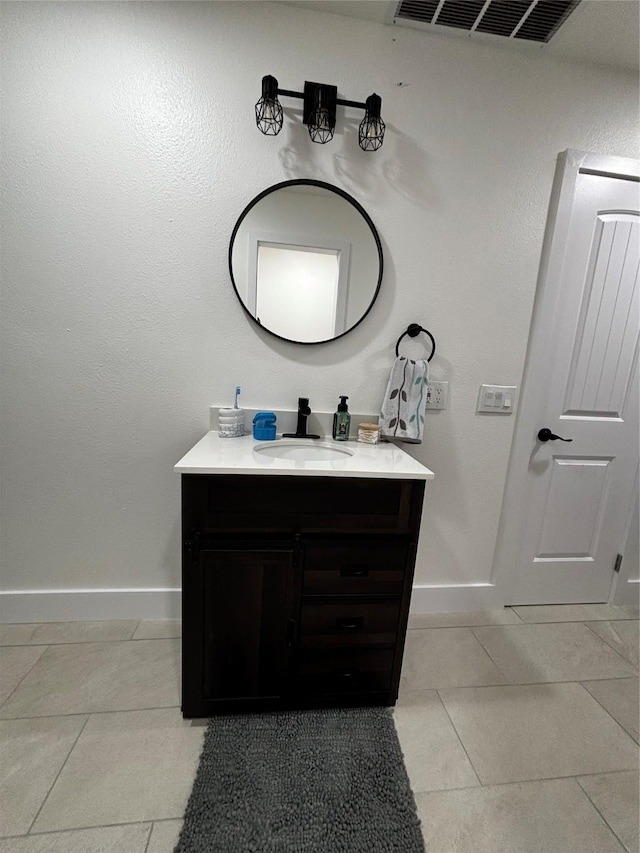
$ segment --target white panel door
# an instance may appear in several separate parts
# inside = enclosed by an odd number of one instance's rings
[[[512,456],[510,497],[520,509],[518,519],[511,513],[505,538],[512,543],[512,562],[508,587],[508,604],[603,602],[609,599],[616,557],[624,542],[638,465],[638,379],[640,230],[638,164],[626,171],[588,167],[588,155],[571,178],[572,195],[559,212],[535,317],[523,395],[523,404]],[[542,427],[569,441],[538,439]]]

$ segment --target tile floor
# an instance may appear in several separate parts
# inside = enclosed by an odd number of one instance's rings
[[[429,853],[638,853],[638,611],[604,605],[519,607],[494,612],[419,616],[410,618],[400,698],[394,714]],[[0,626],[0,853],[172,853],[195,771],[204,731],[203,723],[183,721],[179,709],[179,623],[122,621]]]

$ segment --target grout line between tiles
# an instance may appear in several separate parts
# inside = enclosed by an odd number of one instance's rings
[[[514,607],[507,608],[513,612],[519,621],[519,622],[513,624],[527,624],[517,611],[518,610]]]
[[[27,639],[27,642],[23,642],[15,644],[11,643],[4,644],[0,640],[0,647],[9,647],[15,645],[21,646],[26,645],[32,645],[29,640],[31,640],[37,629],[41,623],[0,623],[0,627],[3,625],[11,626],[16,624],[20,625],[24,625],[33,624],[33,628]],[[37,643],[33,644],[33,645],[37,645]]]
[[[638,621],[638,616],[622,617],[621,616],[615,617],[608,616],[608,617],[601,619],[590,617],[578,619],[562,619],[539,621],[525,621],[517,612],[514,607],[512,608],[520,620],[522,624],[531,625],[543,625],[566,624],[577,624],[589,622],[600,623],[614,621],[629,622]],[[507,627],[509,624],[501,625],[494,627]],[[485,626],[476,626],[480,628]],[[513,624],[520,624],[518,623],[510,623]]]
[[[615,653],[620,660],[632,667],[635,670],[634,675],[624,676],[614,676],[614,678],[627,678],[638,677],[638,671],[633,663],[626,658],[616,649],[608,643],[594,631],[590,629],[592,634]],[[475,634],[475,629],[489,627],[509,628],[520,627],[516,625],[506,625],[504,626],[475,626],[469,628],[477,640],[500,672],[507,677],[496,661],[491,657],[490,653],[484,646],[480,638]],[[528,681],[522,682],[517,682],[509,681],[508,684],[533,684],[556,683],[564,683],[579,680],[574,677],[566,680],[533,682]],[[589,628],[588,623],[573,621],[564,623],[524,623],[530,625],[538,624],[549,625],[565,624],[576,625],[583,625]],[[612,680],[605,676],[600,678],[582,679],[583,680]]]
[[[638,740],[625,729],[624,727],[602,703],[599,699],[590,692],[585,686],[583,682],[579,681],[580,682],[574,682],[579,684],[585,691],[614,721],[622,730],[625,734],[629,737],[637,744]],[[619,680],[625,680],[623,679],[616,679]],[[580,775],[586,775],[585,773]]]
[[[81,727],[79,732],[66,756],[47,793],[27,831],[27,835],[29,835],[43,808],[67,762],[88,722],[90,715],[87,715],[85,721]]]
[[[159,819],[152,821],[144,853],[148,853],[151,838],[155,824],[169,821],[178,820],[182,820],[182,818],[166,818],[164,819]]]
[[[638,679],[639,675],[631,675],[627,676],[619,676],[600,678],[591,678],[579,679],[580,683],[585,683],[605,681],[626,681],[634,679]]]
[[[609,680],[626,681],[634,679],[639,676],[618,676],[614,678],[580,679],[554,681],[520,682],[506,681],[500,684],[470,685],[446,685],[425,687],[413,686],[403,683],[407,690],[414,692],[448,690],[452,689],[459,690],[468,690],[515,687],[549,686],[554,685],[579,684],[583,685],[583,682]],[[180,703],[173,705],[166,705],[135,708],[120,708],[100,710],[79,710],[56,714],[27,715],[0,717],[0,722],[25,719],[44,719],[60,717],[82,716],[88,714],[94,715],[120,713],[130,713],[154,710],[166,710],[174,708],[180,709]],[[589,695],[595,699],[589,691],[584,688]]]
[[[635,663],[627,658],[621,651],[613,646],[608,640],[597,633],[594,628],[592,628],[589,622],[584,622],[587,628],[599,639],[608,646],[626,662],[630,664],[637,671],[638,671]],[[607,620],[609,624],[613,621],[631,621],[629,620]]]
[[[7,648],[16,648],[21,647],[34,648],[40,646],[52,646],[54,647],[68,645],[82,645],[98,643],[112,643],[135,642],[155,640],[181,639],[182,633],[169,636],[160,636],[138,637],[134,636],[140,625],[145,623],[138,623],[130,635],[111,639],[97,638],[91,638],[73,639],[56,642],[34,642],[4,643],[0,642],[0,649]]]
[[[99,639],[92,640],[70,641],[48,644],[49,647],[56,648],[71,645],[75,646],[80,645],[108,645],[130,643],[138,644],[144,642],[164,642],[182,638],[178,637],[159,637],[157,638],[142,638],[135,640],[130,638],[126,639],[109,640]]]
[[[104,824],[92,826],[68,829],[69,828],[31,832],[27,835],[0,835],[0,840],[15,840],[31,838],[37,838],[44,835],[50,835],[108,828],[116,826],[132,826],[148,824],[150,825],[155,821],[131,821],[105,825]],[[154,822],[160,822],[169,820],[173,820],[176,818],[167,818],[165,819],[159,819]]]
[[[0,704],[0,710],[18,689],[37,663],[38,663],[49,647],[48,645],[40,646],[34,644],[29,648],[42,648],[41,654],[34,660],[32,664],[10,693],[5,698]]]
[[[151,836],[153,832],[154,823],[153,820],[150,824],[145,846],[144,851],[144,853],[148,853]]]
[[[577,782],[581,790],[588,798],[590,803],[594,803],[579,783],[579,778],[613,775],[620,773],[635,772],[626,770],[589,773],[582,773],[577,776],[558,776],[532,779],[514,780],[503,782],[496,782],[485,785],[472,785],[433,789],[427,791],[415,792],[416,797],[439,793],[446,793],[456,791],[476,791],[480,787],[503,787],[512,785],[533,784],[540,782],[550,782],[573,779]],[[43,835],[51,835],[74,832],[102,829],[120,826],[126,826],[149,825],[149,835],[147,843],[146,853],[153,829],[154,824],[178,820],[182,820],[182,816],[177,817],[158,818],[151,821],[132,821],[50,830],[39,832],[31,832],[27,835],[18,835],[0,836],[4,840],[32,837],[36,838]],[[601,814],[595,805],[593,804],[597,811]]]
[[[412,692],[419,692],[435,690],[469,690],[514,687],[523,687],[580,684],[593,681],[628,681],[639,677],[635,675],[617,676],[612,678],[602,677],[594,679],[570,679],[554,681],[526,681],[520,682],[506,681],[498,684],[446,685],[424,687],[414,686],[404,683],[405,688]],[[25,719],[44,719],[62,717],[82,716],[88,714],[94,715],[120,713],[132,713],[141,711],[178,709],[182,706],[178,703],[173,705],[149,706],[137,708],[116,708],[100,710],[78,710],[55,714],[24,715],[0,717],[0,722]],[[589,691],[584,688],[589,695],[595,699]],[[502,673],[501,669],[496,665],[497,669]]]
[[[111,823],[97,824],[67,827],[68,828],[52,831],[59,832],[73,832],[98,829],[141,824],[166,822],[173,820],[178,820],[182,821],[184,818],[184,810],[179,815],[175,815],[166,817],[142,821],[138,821],[120,822],[116,821]],[[17,837],[24,838],[36,837],[49,834],[49,830],[31,833],[27,835]]]
[[[528,779],[519,779],[500,782],[492,782],[484,784],[472,786],[472,785],[432,789],[413,793],[417,796],[426,795],[433,793],[446,793],[450,791],[461,791],[466,790],[473,791],[477,791],[479,787],[486,788],[502,787],[516,785],[524,785],[542,782],[551,782],[563,780],[578,780],[579,777],[591,777],[623,773],[636,772],[638,771],[626,770],[609,771],[594,773],[580,773],[579,776],[573,775],[547,777]]]
[[[480,639],[474,632],[473,628],[470,628],[471,632],[478,643],[488,657],[496,668],[503,678],[507,679],[507,686],[512,685],[513,681],[508,679],[509,677],[493,658],[488,650],[485,648]],[[479,627],[486,627],[484,626],[476,626]],[[509,627],[507,626],[499,626],[502,627]]]
[[[457,729],[453,720],[450,715],[442,698],[438,690],[436,689],[436,694],[441,705],[452,726],[458,740],[472,768],[480,786],[484,785],[477,770]]]
[[[47,714],[32,716],[0,717],[0,723],[10,721],[32,719],[30,720],[63,718],[89,715],[91,716],[107,714],[124,713],[134,713],[159,710],[181,709],[180,703],[175,705],[146,707],[140,708],[126,708],[96,711],[86,710],[75,711],[59,714]],[[191,722],[191,720],[185,720],[185,722]]]
[[[621,851],[626,851],[627,847],[626,846],[619,837],[616,832],[607,820],[596,804],[589,795],[585,788],[582,786],[578,777],[574,777],[576,783],[598,814],[605,825],[610,830],[621,846]]]

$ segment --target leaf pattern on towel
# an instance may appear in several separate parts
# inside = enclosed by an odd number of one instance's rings
[[[389,428],[393,428],[396,424],[397,422],[397,418],[394,418],[390,420],[389,424]]]
[[[399,392],[399,389],[395,388],[391,393],[389,399],[395,399]]]
[[[397,415],[390,424],[390,427],[395,425],[394,434],[396,436],[398,424],[402,430],[406,430],[406,423],[400,417],[401,405],[401,401],[407,399],[404,387],[407,380],[407,370],[408,362],[405,360],[403,371],[402,383],[399,389],[395,389],[389,397],[392,399],[397,396],[400,391],[400,396],[398,400],[397,411]]]

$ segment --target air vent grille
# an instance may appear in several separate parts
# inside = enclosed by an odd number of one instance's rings
[[[477,26],[478,31],[509,37],[518,25],[531,6],[530,0],[494,0],[489,5]]]
[[[438,23],[445,26],[455,27],[467,30],[471,30],[483,7],[485,5],[484,0],[447,0],[441,7],[437,20]]]
[[[571,0],[540,0],[533,7],[531,11],[516,34],[514,38],[525,39],[541,42],[547,42],[557,30],[577,4]]]
[[[396,11],[396,17],[419,21],[426,23],[431,23],[439,4],[439,0],[404,0],[400,2]]]
[[[548,42],[577,6],[580,0],[492,0],[488,3],[484,0],[421,0],[402,0],[398,4],[395,17],[401,20],[407,20],[447,27],[542,43]]]

